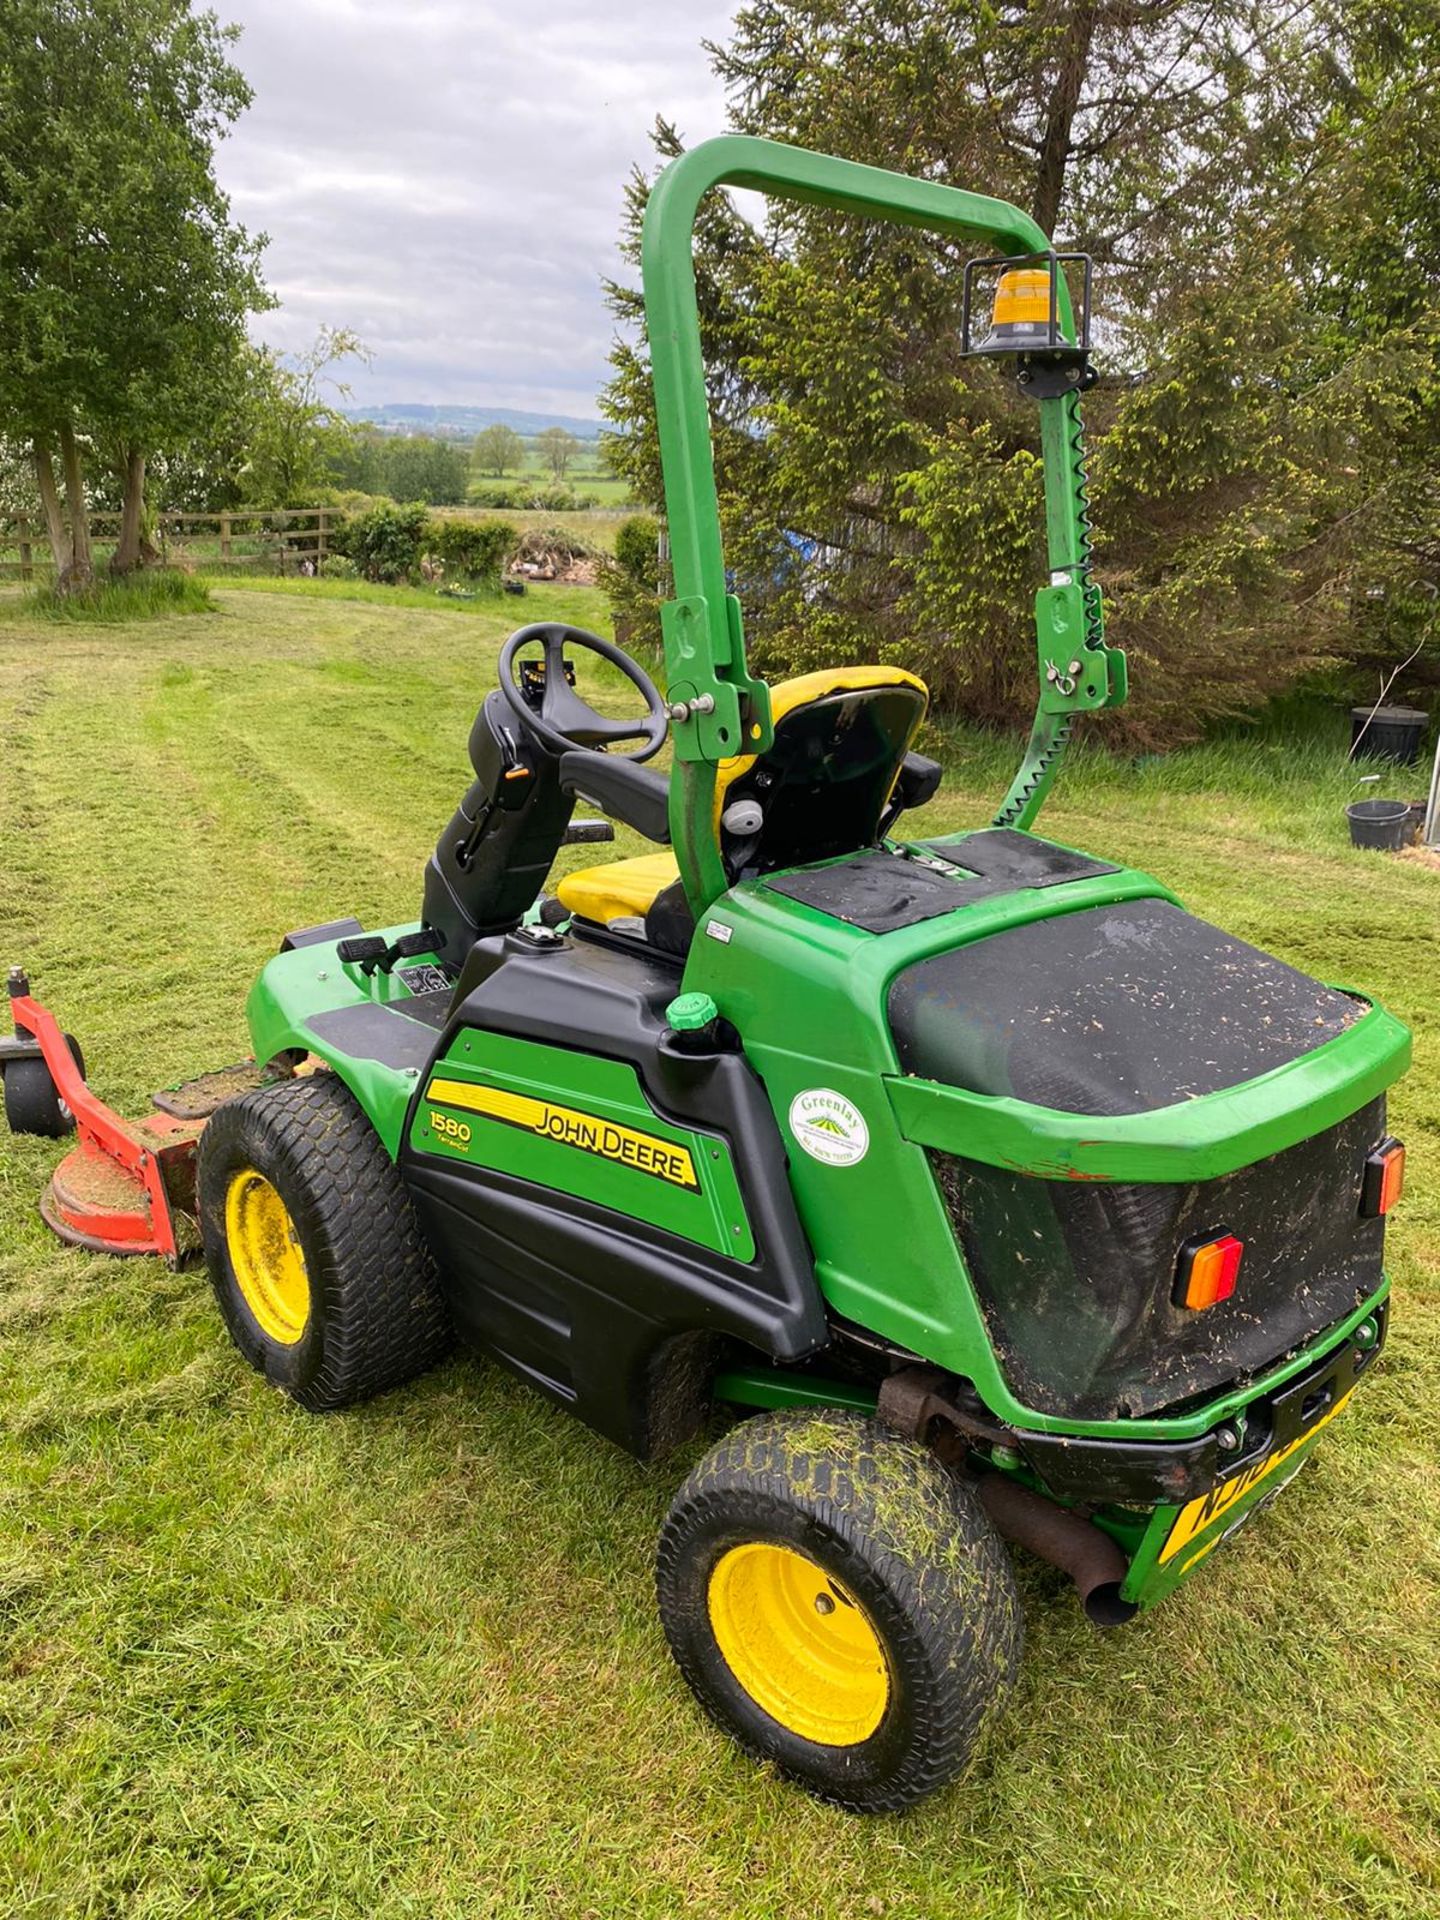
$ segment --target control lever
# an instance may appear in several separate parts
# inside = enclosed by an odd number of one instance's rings
[[[337,956],[344,964],[357,964],[367,967],[383,958],[387,950],[387,942],[381,936],[359,936],[342,939],[337,946]]]

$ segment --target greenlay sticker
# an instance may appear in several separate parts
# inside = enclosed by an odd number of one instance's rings
[[[801,1091],[790,1104],[788,1119],[791,1132],[801,1149],[820,1163],[835,1166],[851,1166],[863,1159],[869,1147],[869,1131],[863,1116],[851,1102],[832,1089],[816,1088]]]

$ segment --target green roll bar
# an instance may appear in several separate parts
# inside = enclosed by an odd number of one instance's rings
[[[732,135],[705,142],[673,161],[659,176],[649,197],[642,234],[642,273],[675,597],[661,607],[676,767],[670,798],[671,833],[687,898],[697,916],[728,888],[712,812],[717,763],[738,753],[764,750],[772,738],[768,687],[748,672],[739,602],[727,591],[695,285],[692,232],[701,198],[714,187],[732,186],[992,244],[1008,257],[1049,253],[1049,241],[1033,220],[1005,201],[748,136]],[[1104,644],[1099,592],[1090,579],[1090,545],[1078,391],[1041,400],[1049,583],[1036,597],[1041,695],[1027,752],[995,823],[1029,826],[1054,776],[1074,713],[1124,699],[1124,655]],[[1069,291],[1061,274],[1056,289],[1059,323],[1067,341],[1076,338]]]

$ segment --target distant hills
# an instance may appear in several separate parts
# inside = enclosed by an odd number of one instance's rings
[[[596,440],[603,429],[600,421],[550,413],[494,407],[389,403],[381,406],[345,408],[348,418],[371,425],[388,434],[424,433],[442,438],[468,439],[490,425],[505,425],[527,438],[553,426],[563,427],[582,440]]]

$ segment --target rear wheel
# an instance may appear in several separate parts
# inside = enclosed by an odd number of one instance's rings
[[[12,1132],[59,1138],[75,1130],[76,1121],[70,1108],[61,1097],[44,1059],[17,1059],[7,1061],[3,1068],[3,1088],[6,1119]],[[65,1041],[83,1077],[84,1063],[79,1043],[67,1033]]]
[[[395,1386],[432,1366],[450,1344],[448,1319],[432,1258],[424,1243],[399,1174],[349,1090],[331,1074],[319,1073],[238,1096],[218,1108],[201,1137],[197,1186],[206,1258],[219,1305],[236,1346],[256,1369],[312,1411],[339,1408]]]
[[[1007,1554],[977,1501],[928,1451],[855,1414],[814,1410],[756,1417],[739,1426],[703,1460],[677,1496],[660,1538],[657,1585],[661,1619],[680,1669],[707,1711],[750,1752],[774,1762],[818,1797],[862,1813],[903,1809],[938,1789],[961,1772],[1017,1671],[1023,1629]]]

